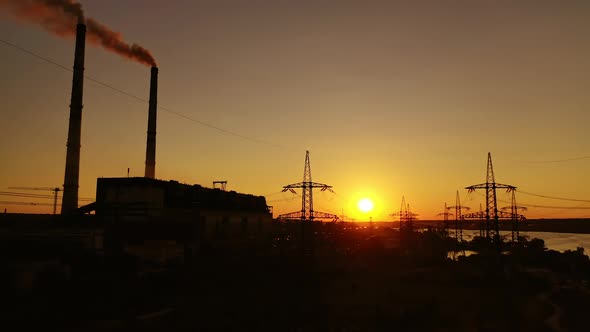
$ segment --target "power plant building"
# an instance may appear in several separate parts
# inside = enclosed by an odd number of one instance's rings
[[[266,204],[265,197],[239,193],[232,191],[225,191],[215,188],[208,188],[197,185],[182,184],[176,181],[168,181],[139,177],[129,178],[97,178],[97,216],[118,216],[129,220],[136,219],[141,219],[145,220],[173,215],[182,215],[195,209],[210,211],[223,211],[260,217],[270,216],[270,209]]]
[[[188,185],[173,181],[168,181],[139,177],[130,178],[101,178],[97,179],[96,208],[96,217],[115,233],[118,242],[141,242],[147,240],[171,240],[191,244],[222,238],[228,239],[242,236],[249,231],[266,228],[272,223],[272,212],[264,197],[211,188],[206,188],[199,185]]]

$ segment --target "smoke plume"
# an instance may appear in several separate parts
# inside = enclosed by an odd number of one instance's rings
[[[108,50],[127,58],[149,66],[156,66],[155,60],[148,50],[134,43],[130,45],[124,41],[122,35],[118,32],[113,31],[104,25],[89,17],[86,21],[88,33],[88,37],[91,43],[97,44]]]
[[[81,4],[74,0],[0,0],[0,10],[8,11],[15,17],[20,20],[37,24],[41,26],[45,29],[61,37],[70,37],[75,36],[77,22],[86,23],[87,27],[87,37],[90,43],[100,46],[109,51],[113,52],[131,60],[150,66],[156,66],[156,62],[154,58],[148,50],[136,44],[130,44],[125,41],[121,33],[112,30],[105,25],[91,18],[85,18]]]

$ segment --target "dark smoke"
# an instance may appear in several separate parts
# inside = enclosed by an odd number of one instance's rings
[[[24,21],[38,24],[47,30],[61,37],[75,36],[75,27],[78,22],[84,20],[83,12],[80,4],[65,0],[0,0],[0,8],[10,12],[18,19]]]
[[[70,15],[74,17],[78,18],[83,22],[84,16],[81,4],[74,1],[68,0],[40,0],[36,1],[48,7],[59,8],[66,14]],[[23,2],[28,2],[26,1],[20,1]]]
[[[114,52],[122,56],[149,66],[156,66],[155,60],[148,50],[136,44],[129,44],[124,41],[122,35],[118,32],[113,31],[104,25],[90,18],[89,17],[86,21],[88,33],[88,37],[91,42],[100,45],[106,49]]]
[[[113,30],[91,18],[85,19],[83,10],[81,4],[73,0],[0,0],[0,8],[13,14],[17,19],[28,22],[38,24],[47,30],[61,37],[73,37],[76,33],[76,26],[78,22],[87,23],[87,37],[90,42],[99,45],[108,50],[127,58],[149,66],[156,66],[155,60],[148,50],[136,44],[130,44],[124,41],[122,34]]]

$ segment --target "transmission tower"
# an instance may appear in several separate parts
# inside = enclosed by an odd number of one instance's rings
[[[464,206],[461,205],[460,200],[459,192],[457,189],[456,196],[456,201],[455,206],[451,206],[447,208],[450,209],[455,209],[455,237],[457,241],[461,242],[464,240],[462,239],[463,233],[463,225],[464,217],[462,213],[462,209],[468,210],[471,208]]]
[[[452,215],[454,215],[453,214],[449,212],[450,207],[447,207],[447,203],[445,202],[443,213],[440,213],[436,215],[439,216],[443,216],[443,227],[445,232],[448,232],[448,217]]]
[[[417,219],[416,216],[418,215],[411,211],[410,204],[408,203],[407,205],[405,217],[405,229],[406,233],[411,235],[412,234],[414,230],[413,225],[413,221]]]
[[[314,211],[313,204],[313,188],[318,188],[322,191],[334,192],[330,185],[320,183],[312,182],[311,169],[310,164],[309,151],[306,151],[305,165],[304,168],[303,182],[296,183],[284,186],[282,192],[289,191],[293,193],[296,193],[295,189],[300,188],[302,189],[302,199],[301,210],[299,211],[279,215],[279,219],[299,219],[302,221],[312,221],[315,219],[328,219],[337,220],[339,219],[337,215],[329,213]]]
[[[476,215],[476,218],[479,219],[479,224],[478,222],[479,228],[480,237],[485,237],[485,213],[483,210],[482,204],[480,202],[479,207],[479,211]]]
[[[516,205],[515,191],[512,191],[511,206],[506,207],[502,207],[501,210],[504,211],[510,210],[510,217],[512,224],[512,233],[511,235],[512,243],[518,242],[519,234],[519,223],[527,219],[523,215],[519,215],[518,212],[520,210],[526,211],[528,207],[520,206]]]
[[[499,213],[497,205],[496,189],[505,189],[509,192],[513,191],[517,188],[511,185],[501,184],[495,182],[494,174],[491,156],[491,153],[488,153],[486,182],[485,183],[469,186],[465,188],[470,192],[480,189],[485,189],[486,191],[485,229],[486,237],[493,240],[498,246],[500,244],[499,223]]]
[[[293,193],[296,193],[295,189],[300,188],[302,189],[302,199],[301,210],[289,213],[279,215],[278,219],[286,220],[299,219],[301,222],[301,248],[303,255],[305,252],[305,243],[306,223],[313,225],[313,221],[316,219],[331,219],[332,221],[336,221],[340,218],[337,215],[323,212],[315,211],[313,207],[313,189],[318,188],[322,191],[326,191],[333,192],[332,186],[325,184],[313,182],[312,179],[309,154],[309,151],[306,151],[303,180],[302,182],[292,184],[284,186],[282,192],[289,191]],[[313,231],[309,231],[311,244],[311,249],[313,252]]]
[[[399,216],[399,229],[400,243],[400,247],[407,249],[411,248],[414,242],[413,240],[414,236],[414,221],[417,214],[413,213],[410,209],[410,204],[406,204],[406,198],[402,195],[402,202],[399,211],[390,215],[393,216]]]
[[[390,214],[390,216],[395,217],[399,216],[399,229],[401,233],[411,233],[414,229],[414,224],[413,222],[416,218],[417,214],[410,212],[410,204],[406,204],[406,198],[402,195],[402,202],[399,211],[394,213]]]

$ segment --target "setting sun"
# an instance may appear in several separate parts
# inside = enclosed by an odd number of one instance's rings
[[[358,207],[361,211],[366,213],[372,211],[374,206],[373,202],[370,199],[366,198],[362,198],[358,203]]]

